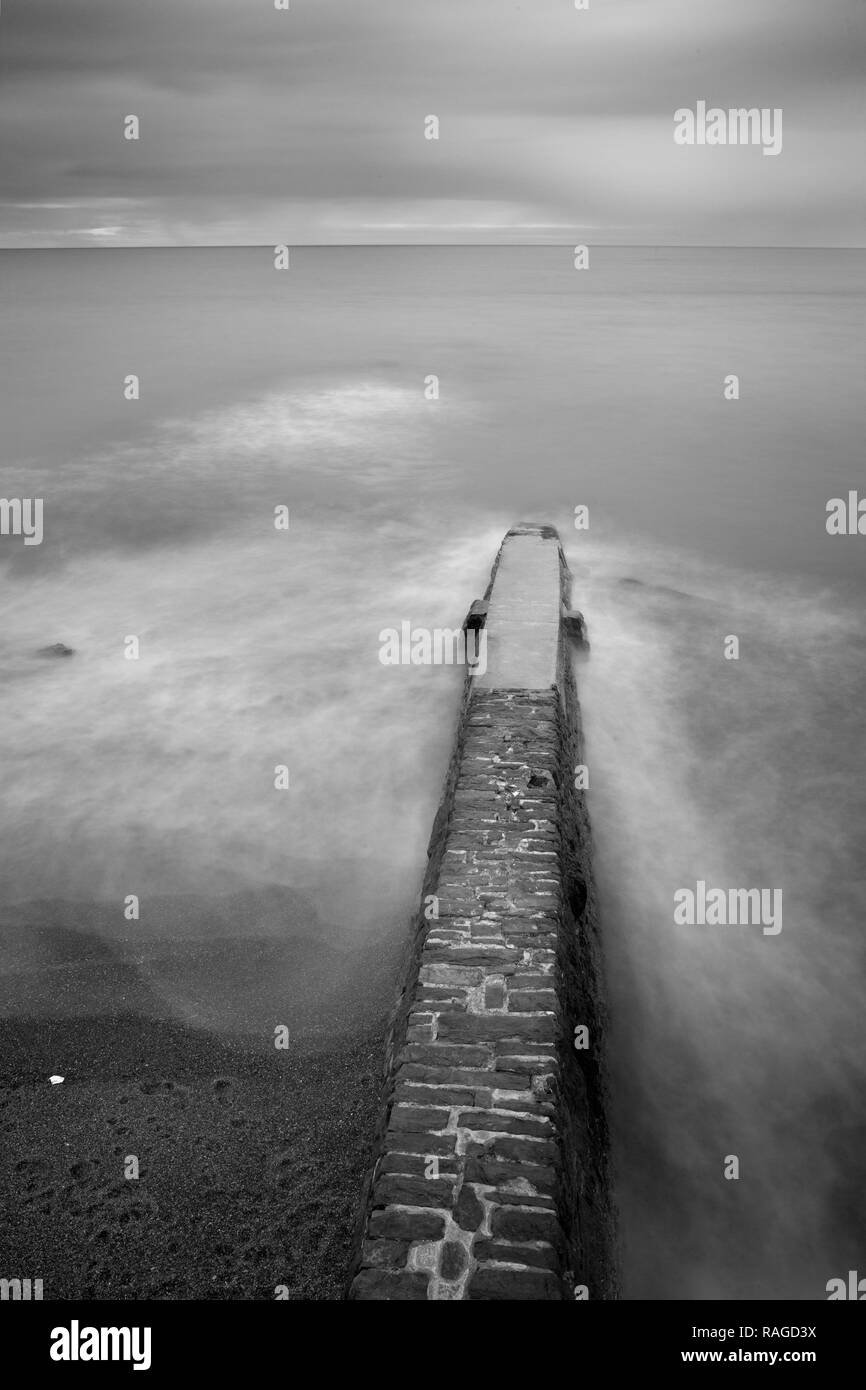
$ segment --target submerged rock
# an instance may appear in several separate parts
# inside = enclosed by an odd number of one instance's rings
[[[59,642],[39,649],[36,654],[45,657],[68,657],[74,654],[74,650],[63,643]]]

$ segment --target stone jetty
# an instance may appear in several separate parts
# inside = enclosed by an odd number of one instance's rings
[[[576,1300],[617,1298],[614,1216],[611,1196],[604,1074],[605,1008],[579,708],[574,672],[575,654],[587,648],[585,623],[571,607],[571,577],[557,533],[550,525],[522,524],[508,532],[497,555],[486,595],[471,606],[466,623],[487,633],[485,673],[467,676],[454,751],[428,849],[428,867],[386,1051],[386,1091],[374,1165],[365,1190],[347,1297],[358,1300]]]

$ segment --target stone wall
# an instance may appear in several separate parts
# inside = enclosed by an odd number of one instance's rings
[[[504,540],[488,587],[488,670],[485,677],[467,677],[455,748],[431,839],[421,905],[386,1052],[387,1083],[375,1165],[364,1195],[361,1227],[348,1295],[351,1299],[608,1299],[617,1297],[604,1099],[604,1010],[589,825],[583,792],[574,790],[574,767],[584,761],[572,659],[572,638],[579,620],[569,613],[571,579],[556,533],[550,527],[517,527]],[[516,668],[507,656],[509,642],[538,659],[518,659],[533,688],[500,685]],[[522,541],[509,555],[509,591],[497,607],[496,575],[504,552]],[[588,1027],[589,1047],[574,1047],[577,1025]],[[520,591],[524,568],[531,592],[525,605]],[[548,569],[556,586],[552,598],[546,591]]]

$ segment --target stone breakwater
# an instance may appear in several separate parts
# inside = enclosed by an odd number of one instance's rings
[[[386,1051],[386,1089],[375,1163],[366,1187],[348,1298],[365,1300],[544,1300],[617,1298],[614,1233],[604,1099],[604,1012],[589,823],[583,791],[575,790],[575,768],[584,762],[572,652],[585,639],[582,619],[570,609],[571,576],[554,528],[524,524],[507,533],[496,560],[484,603],[473,604],[469,622],[487,622],[488,668],[484,677],[467,677],[455,748],[431,839],[419,913]]]

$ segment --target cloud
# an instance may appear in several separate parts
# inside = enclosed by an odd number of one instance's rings
[[[608,230],[614,239],[642,241],[661,226],[676,240],[845,244],[862,240],[864,104],[860,81],[866,49],[866,7],[858,0],[834,0],[833,14],[808,0],[595,0],[581,13],[562,0],[438,0],[434,5],[404,0],[296,0],[288,12],[227,0],[40,0],[30,5],[10,0],[4,8],[0,69],[0,184],[8,201],[0,206],[0,242],[62,244],[82,234],[64,219],[63,203],[86,208],[93,228],[117,225],[116,241],[214,242],[225,236],[262,243],[272,240],[386,239],[402,221],[436,239],[464,228],[510,238],[531,227]],[[784,107],[785,149],[778,161],[753,161],[750,150],[683,151],[672,146],[672,112],[701,98],[713,104]],[[453,209],[460,204],[516,209],[512,221]],[[123,118],[133,112],[141,120],[141,140],[123,140]],[[440,141],[424,140],[423,119],[432,112],[440,118]],[[134,216],[105,215],[121,199],[134,206]]]

